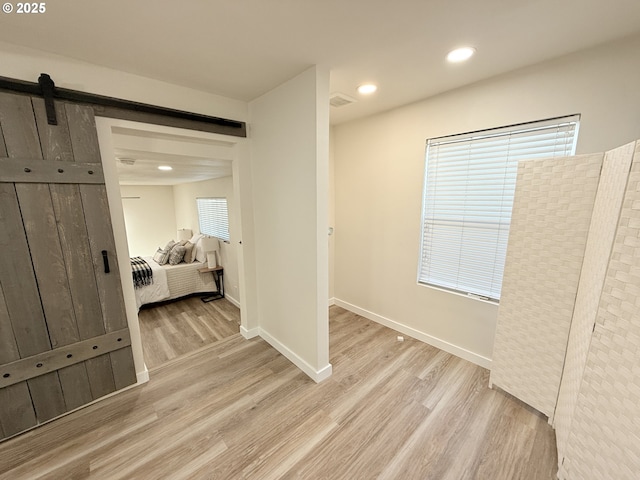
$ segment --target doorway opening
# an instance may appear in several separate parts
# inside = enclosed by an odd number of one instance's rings
[[[238,332],[241,321],[242,288],[240,267],[242,253],[240,245],[241,231],[238,172],[238,145],[243,139],[215,134],[107,118],[97,118],[96,121],[119,259],[123,273],[131,271],[129,257],[143,257],[151,264],[156,251],[166,249],[168,243],[189,237],[198,245],[198,259],[188,265],[183,261],[169,267],[154,267],[169,271],[169,279],[163,292],[142,295],[135,289],[130,275],[123,274],[123,285],[139,382],[148,380],[148,371],[171,359],[202,347]],[[208,265],[197,237],[201,230],[196,202],[197,197],[223,197],[227,199],[229,223],[229,239],[217,241],[217,264],[224,269],[217,287],[213,272],[203,271]],[[217,289],[224,287],[225,298],[205,303],[197,296]],[[161,284],[166,272],[159,272]],[[193,257],[197,254],[194,244]]]

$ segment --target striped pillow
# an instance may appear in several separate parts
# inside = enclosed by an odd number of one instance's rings
[[[165,265],[168,261],[169,253],[171,252],[159,248],[156,252],[153,257],[153,260],[160,265]]]
[[[168,261],[169,265],[176,265],[181,262],[182,262],[185,255],[186,249],[184,246],[179,245],[175,245],[171,250],[169,254]]]

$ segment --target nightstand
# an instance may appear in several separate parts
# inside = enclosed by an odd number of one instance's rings
[[[202,302],[208,302],[219,299],[224,298],[224,286],[223,277],[224,275],[222,266],[215,267],[204,267],[197,270],[201,273],[206,273],[211,272],[214,278],[215,283],[217,288],[217,292],[209,296],[202,297]]]

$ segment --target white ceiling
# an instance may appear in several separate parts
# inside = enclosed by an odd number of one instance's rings
[[[314,64],[326,64],[331,70],[331,90],[359,98],[358,103],[331,109],[331,121],[335,124],[396,107],[499,74],[602,43],[640,31],[640,0],[234,0],[193,0],[180,2],[163,0],[66,0],[46,3],[46,12],[42,14],[0,14],[0,40],[31,47],[249,102]],[[477,54],[468,64],[448,65],[443,58],[449,50],[460,45],[471,45],[477,48]],[[367,81],[378,83],[379,91],[371,97],[359,97],[354,88]]]
[[[120,185],[174,185],[218,178],[232,175],[232,161],[233,157],[232,144],[178,135],[157,133],[137,128],[127,128],[117,127],[112,129],[113,158],[116,162]],[[172,167],[172,171],[162,171],[157,168],[162,165]]]
[[[640,0],[234,0],[193,0],[180,2],[163,0],[69,0],[46,3],[45,14],[0,14],[0,40],[57,54],[249,102],[313,65],[322,63],[331,69],[331,90],[356,98],[358,102],[330,110],[333,125],[400,106],[512,70],[640,32]],[[194,144],[178,138],[151,138],[149,133],[122,130],[114,135],[115,157],[135,159],[133,166],[117,161],[121,184],[175,184],[231,175],[231,163],[227,147]],[[451,48],[467,44],[476,47],[478,54],[465,64],[446,64],[445,55]],[[357,94],[356,87],[365,82],[375,82],[380,90],[367,98]],[[175,169],[168,173],[157,170],[159,164],[169,164]]]

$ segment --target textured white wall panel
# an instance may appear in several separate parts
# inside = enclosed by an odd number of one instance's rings
[[[491,382],[552,418],[554,413],[563,367],[568,337],[603,156],[603,153],[521,162],[519,166],[495,342],[491,375]]]
[[[560,467],[559,477],[574,480],[584,479],[615,480],[637,479],[640,475],[640,142],[638,142],[624,199],[613,249],[598,310],[596,329],[592,338],[582,383],[580,388],[567,442],[564,462]]]
[[[559,463],[565,454],[567,441],[580,386],[582,381],[593,330],[610,257],[635,146],[634,142],[606,153],[596,196],[585,253],[568,343],[564,368],[554,419],[556,432]]]

